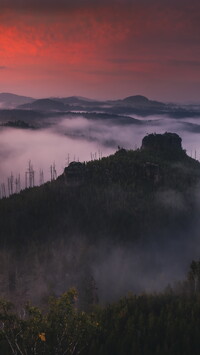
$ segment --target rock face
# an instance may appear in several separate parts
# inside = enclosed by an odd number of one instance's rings
[[[85,164],[80,162],[74,162],[76,161],[69,163],[69,166],[64,169],[64,177],[66,182],[70,184],[73,184],[78,185],[83,182],[84,178],[85,166]]]
[[[182,139],[175,133],[169,133],[167,132],[163,134],[150,134],[144,137],[142,141],[142,146],[141,148],[146,150],[153,151],[169,153],[174,153],[172,154],[178,153],[182,153],[184,152],[182,148]]]

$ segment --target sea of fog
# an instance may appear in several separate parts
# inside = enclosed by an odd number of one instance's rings
[[[176,132],[182,137],[182,145],[189,155],[200,159],[200,117],[194,118],[175,119],[164,115],[156,116],[149,116],[146,118],[134,115],[142,124],[127,123],[123,124],[123,121],[103,119],[87,119],[80,114],[78,117],[71,116],[51,118],[51,126],[34,130],[28,129],[18,129],[6,127],[1,127],[0,132],[0,184],[4,183],[6,186],[8,177],[12,174],[14,177],[20,174],[21,182],[21,188],[25,187],[25,175],[30,160],[35,172],[35,184],[39,185],[40,176],[39,171],[43,170],[44,176],[44,181],[50,180],[51,176],[50,169],[51,165],[55,164],[57,175],[60,175],[65,167],[72,161],[87,161],[107,156],[115,152],[119,146],[128,149],[135,149],[141,146],[142,139],[146,134],[153,133]]]

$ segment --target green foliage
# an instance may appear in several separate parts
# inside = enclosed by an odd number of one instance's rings
[[[199,353],[200,340],[198,335],[200,323],[200,307],[199,298],[187,298],[182,296],[168,295],[164,294],[162,295],[153,295],[131,296],[105,308],[99,315],[102,332],[101,336],[96,343],[95,354],[114,355],[133,354],[144,355],[174,355],[187,355]]]
[[[165,293],[161,294],[136,296],[131,295],[103,308],[98,307],[91,313],[86,313],[77,309],[77,292],[72,289],[58,298],[51,298],[49,305],[45,312],[40,311],[37,307],[27,306],[23,316],[13,310],[8,302],[1,301],[0,314],[0,353],[7,355],[14,354],[29,355],[33,354],[62,355],[79,355],[122,355],[126,354],[151,355],[199,355],[200,340],[199,336],[200,318],[200,301],[199,296],[190,296]]]
[[[49,355],[62,354],[70,355],[75,354],[85,354],[86,350],[91,342],[91,340],[97,333],[97,324],[94,319],[93,315],[87,314],[78,310],[76,306],[77,296],[76,290],[72,289],[58,298],[51,298],[47,312],[41,312],[39,308],[28,305],[24,310],[23,316],[19,316],[16,311],[12,312],[11,305],[7,302],[1,300],[0,317],[0,323],[1,327],[0,338],[0,353],[8,354],[35,355],[45,354]]]

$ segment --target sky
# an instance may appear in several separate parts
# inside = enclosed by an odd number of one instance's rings
[[[67,96],[76,95],[99,99],[112,99],[123,98],[130,95],[142,94],[152,99],[177,102],[200,102],[200,0],[194,0],[23,0],[0,0],[0,92],[11,92],[38,98],[52,96]]]

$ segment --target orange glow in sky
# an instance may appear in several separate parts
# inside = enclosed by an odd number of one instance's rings
[[[165,100],[190,101],[199,100],[200,88],[200,52],[199,48],[200,32],[200,7],[199,2],[195,0],[190,1],[126,0],[95,1],[84,1],[43,0],[43,6],[36,0],[20,1],[16,0],[0,1],[0,92],[12,92],[29,95],[36,97],[79,95],[98,98],[116,98],[139,93],[155,99]]]

